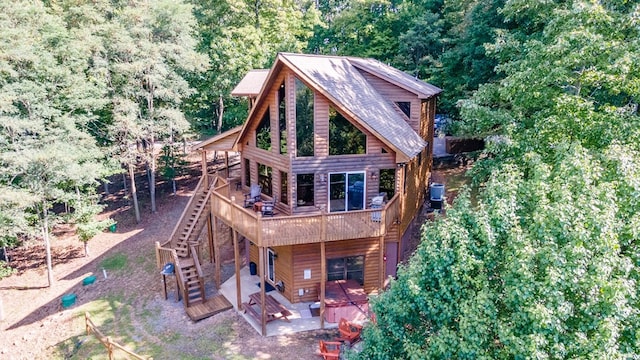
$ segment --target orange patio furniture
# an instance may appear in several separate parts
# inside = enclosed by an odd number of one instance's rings
[[[350,345],[360,340],[361,330],[362,332],[362,326],[353,323],[349,321],[344,318],[341,318],[338,329],[340,333],[340,338],[337,340],[343,341],[347,341]]]
[[[339,342],[332,342],[320,340],[319,343],[320,351],[319,355],[323,357],[324,360],[338,360],[340,355],[340,346],[343,344]]]

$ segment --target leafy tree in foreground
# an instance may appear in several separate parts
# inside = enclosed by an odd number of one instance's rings
[[[181,109],[182,101],[194,92],[185,79],[186,73],[197,73],[206,69],[207,59],[194,51],[196,43],[192,35],[195,24],[191,7],[181,2],[169,1],[133,1],[114,5],[113,13],[102,27],[100,34],[103,40],[103,49],[98,55],[105,63],[107,82],[110,86],[111,112],[106,114],[110,121],[109,131],[116,155],[129,170],[136,220],[140,221],[134,174],[135,167],[140,160],[145,164],[149,174],[149,187],[152,213],[156,211],[155,196],[155,185],[157,169],[156,143],[174,136],[179,136],[187,130],[189,125]]]
[[[51,210],[55,204],[69,204],[72,208],[90,199],[96,184],[95,178],[104,172],[101,161],[102,156],[94,140],[84,129],[93,117],[92,111],[104,105],[101,89],[85,77],[88,43],[71,34],[61,20],[41,4],[29,2],[13,1],[0,4],[0,84],[0,190],[5,194],[0,200],[0,208],[14,208],[2,214],[3,227],[19,224],[18,230],[3,234],[2,238],[35,237],[44,239],[49,286],[54,282],[50,246],[50,230],[61,215]]]
[[[640,94],[638,5],[622,1],[573,1],[559,2],[507,1],[502,13],[519,25],[511,31],[502,33],[491,49],[505,78],[498,83],[483,85],[461,108],[468,134],[490,136],[484,159],[475,165],[476,178],[482,186],[476,205],[464,194],[447,213],[447,217],[423,228],[422,242],[409,264],[398,272],[398,280],[372,304],[377,322],[365,328],[363,358],[394,359],[454,358],[470,359],[561,358],[623,359],[640,357],[640,332],[638,292],[640,253],[637,241],[640,231],[640,174],[639,148],[640,120],[637,110]]]
[[[637,177],[639,173],[637,154],[619,148],[602,155],[587,156],[579,144],[556,152],[557,158],[553,164],[544,164],[539,156],[530,153],[522,164],[505,164],[490,179],[476,206],[471,205],[468,194],[460,196],[445,218],[423,228],[422,242],[407,266],[402,267],[389,290],[373,301],[376,324],[365,327],[363,359],[425,359],[448,358],[472,359],[555,358],[627,358],[640,356],[637,334],[640,329],[637,293],[639,249],[636,241],[640,228]]]

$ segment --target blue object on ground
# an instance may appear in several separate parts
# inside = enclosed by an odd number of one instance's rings
[[[67,308],[71,306],[75,303],[77,297],[76,294],[72,293],[70,294],[64,295],[62,298],[62,306],[63,308]]]
[[[94,274],[83,279],[83,286],[85,286],[90,285],[94,283],[96,279],[96,277]]]

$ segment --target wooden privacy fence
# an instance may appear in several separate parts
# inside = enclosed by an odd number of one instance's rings
[[[108,352],[108,356],[109,360],[114,360],[114,350],[118,349],[122,351],[131,357],[141,360],[153,360],[153,357],[144,357],[135,353],[119,344],[113,341],[112,341],[110,337],[104,335],[95,325],[92,321],[88,312],[85,312],[85,323],[86,327],[87,335],[94,333],[97,339],[104,345]]]

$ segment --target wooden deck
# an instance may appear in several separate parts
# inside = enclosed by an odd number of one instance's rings
[[[367,209],[355,211],[328,213],[319,210],[302,214],[288,215],[277,211],[274,217],[263,217],[251,208],[244,208],[242,192],[224,180],[219,183],[211,194],[212,200],[212,214],[218,218],[260,247],[292,245],[359,238],[384,237],[393,224],[399,219],[399,198],[397,194],[380,209]]]
[[[214,315],[221,312],[233,308],[232,304],[222,295],[218,295],[208,299],[205,302],[196,304],[187,308],[186,311],[190,318],[194,321],[198,321],[203,319]]]

